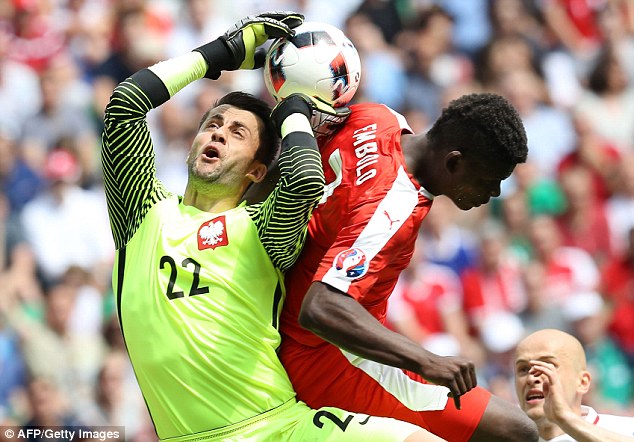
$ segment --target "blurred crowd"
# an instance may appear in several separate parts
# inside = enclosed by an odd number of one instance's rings
[[[547,327],[569,331],[582,341],[595,382],[588,403],[603,412],[634,415],[634,1],[623,0],[1,0],[0,5],[0,423],[22,425],[126,425],[126,441],[156,440],[120,335],[110,280],[114,251],[103,194],[99,157],[103,110],[115,85],[137,70],[210,41],[243,16],[268,10],[293,10],[305,13],[307,20],[326,22],[341,28],[357,46],[363,63],[361,87],[352,102],[379,101],[404,114],[415,131],[426,130],[449,101],[465,93],[487,91],[503,94],[517,107],[528,133],[529,157],[503,185],[501,196],[488,205],[463,213],[441,196],[422,225],[414,258],[394,291],[388,317],[390,326],[438,354],[463,354],[476,362],[481,384],[514,403],[512,353],[517,342],[528,332]],[[224,72],[220,80],[196,82],[148,116],[157,152],[157,174],[172,192],[182,193],[186,179],[185,157],[201,114],[217,98],[231,90],[244,90],[268,99],[260,71]]]

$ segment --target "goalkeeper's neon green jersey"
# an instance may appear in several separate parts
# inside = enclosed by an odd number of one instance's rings
[[[295,146],[285,151],[280,159],[281,183],[262,204],[238,207],[222,213],[208,213],[182,204],[181,199],[170,194],[156,177],[153,148],[145,115],[193,78],[176,78],[176,86],[146,68],[116,87],[106,110],[102,157],[106,192],[111,224],[117,250],[113,282],[121,328],[136,375],[160,439],[185,436],[234,424],[279,406],[295,397],[293,388],[276,354],[280,339],[277,326],[284,295],[281,273],[294,262],[302,246],[310,213],[323,191],[323,175],[317,150]],[[291,173],[301,173],[310,178],[298,183],[289,178]]]

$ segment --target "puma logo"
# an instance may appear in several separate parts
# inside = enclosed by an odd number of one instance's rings
[[[391,216],[390,215],[387,211],[388,210],[384,210],[384,213],[390,223],[389,228],[391,230],[394,223],[396,223],[400,222],[400,219],[392,220]]]

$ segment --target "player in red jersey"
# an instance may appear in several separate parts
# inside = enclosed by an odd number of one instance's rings
[[[281,323],[283,338],[280,355],[301,400],[313,407],[332,405],[359,412],[393,417],[415,423],[450,441],[537,441],[536,427],[519,409],[476,386],[475,366],[464,358],[438,356],[425,350],[418,344],[384,327],[388,299],[400,273],[409,263],[421,222],[431,207],[435,195],[446,195],[463,211],[485,203],[493,196],[499,195],[501,182],[511,174],[516,164],[526,160],[527,150],[524,128],[516,111],[504,98],[493,94],[471,94],[453,101],[428,133],[414,135],[403,117],[384,105],[367,103],[351,106],[351,116],[329,138],[320,140],[320,149],[327,183],[325,193],[309,224],[309,237],[299,261],[286,275],[287,295]]]

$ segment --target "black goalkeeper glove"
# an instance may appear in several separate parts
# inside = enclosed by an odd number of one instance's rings
[[[278,135],[281,135],[281,126],[285,119],[292,114],[297,113],[303,114],[309,120],[314,132],[316,128],[316,122],[320,127],[327,120],[332,124],[340,124],[345,121],[350,114],[350,109],[346,107],[334,108],[318,98],[299,93],[295,93],[290,95],[279,102],[274,108],[271,114],[272,121],[276,128]]]
[[[285,11],[264,12],[256,16],[248,16],[235,24],[216,40],[194,49],[202,54],[206,61],[208,67],[205,77],[217,80],[222,70],[255,69],[263,66],[265,58],[265,50],[255,50],[268,39],[283,37],[292,37],[295,33],[294,29],[303,23],[305,17],[301,14]]]

